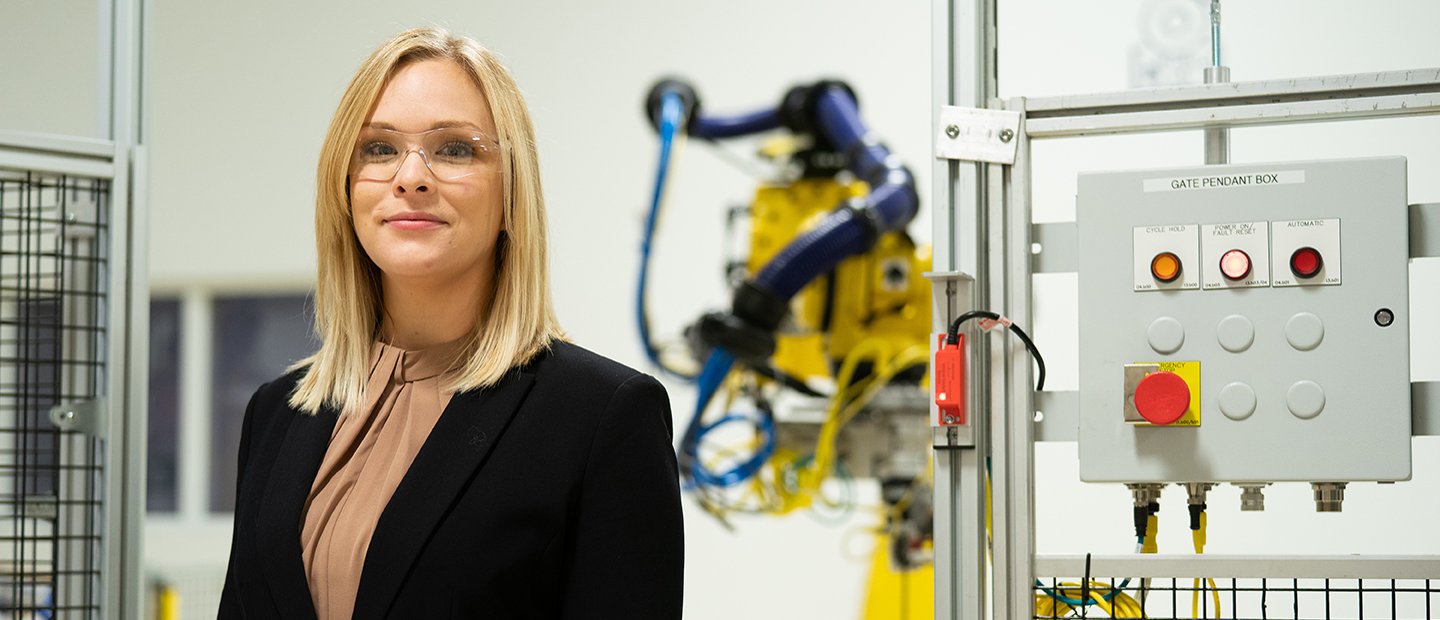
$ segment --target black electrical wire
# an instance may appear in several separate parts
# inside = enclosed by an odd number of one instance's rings
[[[1035,360],[1038,369],[1036,391],[1042,391],[1046,375],[1046,367],[1042,356],[1027,333],[1020,326],[1013,323],[1008,323],[1008,328],[1020,339]],[[951,323],[947,332],[946,343],[950,345],[958,345],[958,335],[960,327],[967,321],[978,318],[998,321],[1002,319],[1001,315],[993,312],[981,310],[974,310],[963,313]]]

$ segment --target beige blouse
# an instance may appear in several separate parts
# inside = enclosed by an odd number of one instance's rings
[[[308,496],[301,531],[303,560],[318,620],[349,620],[352,615],[366,553],[379,517],[453,394],[441,388],[441,375],[459,354],[461,341],[411,352],[377,341],[372,350],[372,362],[362,409],[339,417],[321,465]]]

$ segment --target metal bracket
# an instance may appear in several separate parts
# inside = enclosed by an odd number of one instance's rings
[[[937,450],[972,449],[976,446],[973,427],[966,425],[943,427],[932,427],[932,447]]]
[[[1411,386],[1412,428],[1412,436],[1440,436],[1440,382],[1413,382]]]
[[[66,237],[72,239],[89,239],[95,237],[97,229],[99,202],[95,192],[75,184],[72,180],[64,190],[66,194],[63,213],[67,226],[65,230]]]
[[[1031,263],[1033,273],[1072,273],[1078,270],[1078,250],[1077,229],[1075,222],[1032,224],[1032,242],[1040,247],[1038,253],[1032,254]]]
[[[76,432],[99,438],[105,437],[106,420],[108,411],[106,398],[98,398],[93,400],[62,404],[52,407],[49,412],[51,422],[62,431]]]
[[[1075,391],[1036,391],[1035,408],[1037,412],[1035,441],[1040,442],[1078,441],[1079,403],[1079,393]]]
[[[938,124],[940,129],[936,137],[936,158],[1012,165],[1015,161],[1022,116],[1021,112],[952,106],[943,106],[940,111]]]
[[[1410,258],[1440,257],[1440,203],[1410,204],[1409,222],[1410,242]]]
[[[1148,422],[1139,412],[1134,402],[1135,394],[1139,384],[1147,375],[1161,371],[1158,364],[1125,364],[1124,369],[1124,393],[1123,416],[1124,421],[1128,423],[1144,423]]]

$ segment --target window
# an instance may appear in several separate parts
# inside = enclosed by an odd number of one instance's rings
[[[180,317],[180,301],[176,299],[152,299],[150,309],[149,409],[147,446],[146,508],[148,512],[176,512],[178,508],[178,468],[181,348]]]
[[[319,344],[312,334],[313,308],[305,296],[237,296],[215,297],[213,304],[211,424],[209,506],[212,512],[233,512],[237,457],[244,412],[251,397],[259,386],[278,377],[292,364],[318,350]]]

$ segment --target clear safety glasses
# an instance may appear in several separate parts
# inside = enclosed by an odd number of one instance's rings
[[[462,127],[449,127],[414,133],[407,133],[387,129],[363,128],[351,161],[351,172],[356,180],[390,181],[412,152],[418,152],[424,162],[437,178],[443,180],[454,180],[495,169],[500,163],[500,146],[497,141],[473,129]]]

